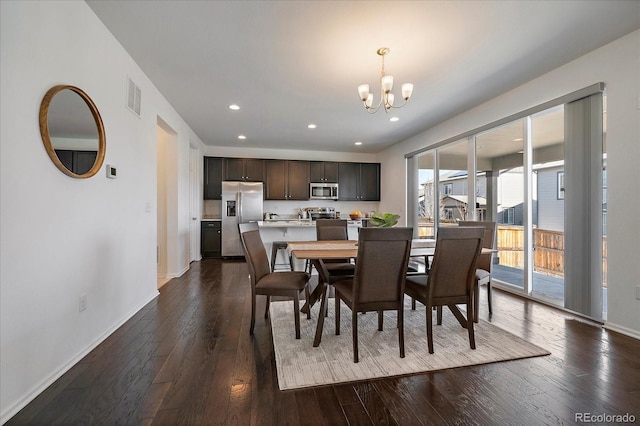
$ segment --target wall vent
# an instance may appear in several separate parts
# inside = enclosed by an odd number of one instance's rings
[[[128,77],[127,92],[127,108],[133,112],[136,116],[140,117],[141,107],[141,91],[139,87]]]

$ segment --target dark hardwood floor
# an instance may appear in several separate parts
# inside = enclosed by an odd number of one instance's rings
[[[65,424],[261,424],[271,425],[300,424],[349,425],[492,424],[511,425],[576,424],[576,412],[597,415],[633,414],[640,423],[640,341],[612,332],[560,311],[495,290],[492,323],[551,351],[549,356],[400,377],[290,391],[279,391],[269,323],[258,315],[254,337],[249,335],[250,295],[247,267],[243,261],[207,260],[193,263],[185,275],[166,284],[157,297],[7,423],[36,425]],[[481,290],[481,318],[486,319],[486,289]],[[264,310],[264,297],[259,297],[258,310]]]

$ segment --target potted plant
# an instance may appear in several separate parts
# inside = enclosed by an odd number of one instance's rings
[[[392,227],[396,225],[398,221],[400,216],[396,214],[390,213],[386,213],[374,212],[369,218],[369,225],[373,227]]]

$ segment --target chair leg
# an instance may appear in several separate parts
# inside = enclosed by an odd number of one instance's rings
[[[400,353],[400,357],[403,358],[405,357],[404,331],[404,323],[403,314],[404,310],[402,305],[398,310],[397,316],[398,318],[398,329],[399,341]]]
[[[330,293],[331,289],[330,284],[326,283],[325,284],[327,293],[328,293],[327,297],[330,297]],[[324,313],[325,317],[328,317],[328,306],[327,304],[327,308]]]
[[[378,312],[378,329],[379,331],[383,331],[383,312],[384,311],[380,310]]]
[[[491,285],[491,281],[488,281],[487,284],[487,291],[488,307],[489,313],[491,316],[492,312],[492,302]]]
[[[427,330],[428,348],[429,353],[432,354],[434,353],[433,345],[432,322],[432,310],[430,305],[427,305],[426,310],[426,326]]]
[[[300,314],[299,299],[299,295],[297,291],[296,290],[293,298],[294,306],[294,310],[295,332],[295,337],[296,339],[300,339]]]
[[[270,296],[267,295],[266,297],[265,310],[264,318],[267,319],[268,317],[270,302]]]
[[[469,340],[471,349],[476,349],[475,343],[474,328],[474,322],[473,322],[471,317],[467,314],[467,325],[469,336]],[[471,309],[472,309],[472,305],[470,300],[467,304],[467,313]]]
[[[334,295],[335,303],[335,333],[336,335],[340,335],[340,299],[337,291],[336,290]]]
[[[411,300],[411,310],[415,310],[416,308],[416,302],[415,298],[412,297]]]
[[[306,287],[305,285],[305,301],[308,307],[309,305],[310,307],[310,292],[308,284]],[[307,319],[310,320],[311,318],[311,308],[309,308],[307,312]]]
[[[472,317],[474,322],[478,323],[479,309],[479,287],[478,280],[476,280],[474,285],[473,304],[472,303],[473,311],[473,315]]]
[[[354,363],[358,363],[359,361],[358,344],[358,320],[357,322],[358,313],[354,310],[352,310],[352,335],[353,343],[354,359]]]
[[[442,325],[442,320],[443,308],[442,306],[438,306],[436,309],[437,313],[437,323],[438,325]]]
[[[250,335],[253,335],[254,331],[255,322],[256,302],[256,296],[255,291],[252,291],[252,297],[251,314],[250,331]]]

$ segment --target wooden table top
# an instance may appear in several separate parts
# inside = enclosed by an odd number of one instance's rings
[[[324,241],[296,241],[288,242],[287,252],[299,259],[330,259],[353,258],[357,257],[357,241],[353,240],[328,240]],[[435,249],[435,240],[413,240],[411,252],[411,256],[433,256]]]
[[[324,241],[294,241],[288,242],[287,249],[287,253],[294,256],[298,259],[333,259],[356,258],[358,250],[357,245],[358,242],[354,240],[326,240]],[[435,255],[435,240],[431,239],[413,239],[410,257],[429,256]],[[490,254],[498,251],[493,249],[483,248],[481,254]]]

